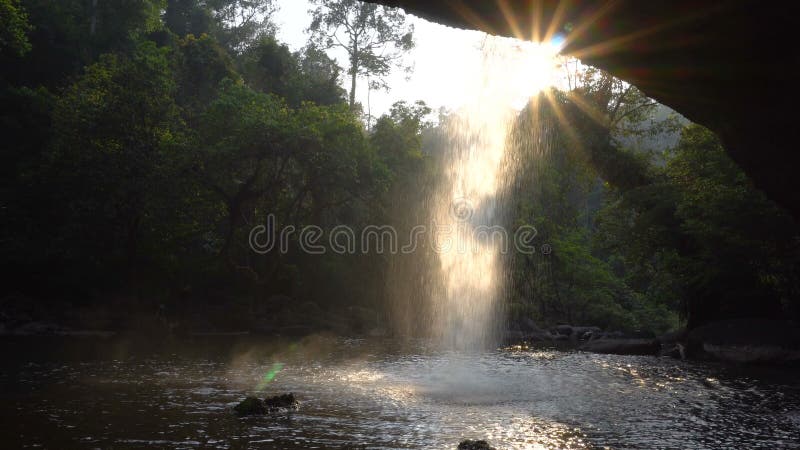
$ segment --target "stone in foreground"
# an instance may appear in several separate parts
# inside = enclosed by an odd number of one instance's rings
[[[267,409],[288,408],[292,408],[297,407],[298,403],[293,393],[287,393],[289,394],[284,394],[265,399],[264,404]]]
[[[490,446],[488,442],[484,440],[464,440],[458,445],[457,450],[496,450],[495,448]]]
[[[248,397],[233,408],[236,414],[241,417],[247,416],[260,415],[266,414],[267,411],[263,401],[257,398],[253,397]]]
[[[281,409],[297,408],[298,403],[293,393],[289,393],[267,398],[263,400],[253,397],[248,397],[233,408],[235,413],[241,417],[259,415],[263,415],[267,413]]]

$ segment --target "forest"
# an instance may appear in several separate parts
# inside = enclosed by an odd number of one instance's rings
[[[628,2],[341,0],[0,0],[0,271],[0,446],[4,448],[456,449],[460,450],[800,448],[800,231],[796,195],[776,193],[793,185],[769,157],[787,154],[779,131],[791,120],[778,109],[793,97],[776,93],[795,70],[760,35],[748,49],[729,39],[741,23],[771,17],[753,2]],[[742,116],[754,118],[750,129],[739,130]],[[746,65],[756,48],[767,52]]]
[[[370,253],[310,255],[300,250],[295,236],[286,252],[255,253],[248,243],[251,230],[272,215],[281,226],[317,225],[326,233],[343,224],[359,230],[370,224],[391,224],[407,231],[424,216],[420,211],[436,181],[453,111],[434,111],[423,100],[396,102],[389,113],[373,119],[355,97],[359,75],[386,76],[395,66],[396,56],[414,48],[414,33],[398,11],[352,1],[318,1],[309,17],[307,46],[296,52],[277,39],[271,0],[60,0],[0,0],[0,126],[2,130],[0,209],[2,269],[6,275],[1,296],[3,330],[14,330],[36,321],[76,329],[167,332],[226,331],[302,334],[320,330],[341,333],[391,332],[392,271],[404,264],[402,258]],[[595,68],[572,70],[569,90],[539,94],[519,113],[510,139],[517,180],[505,194],[511,201],[508,227],[533,226],[551,251],[511,255],[506,299],[510,322],[529,318],[544,328],[563,323],[598,326],[604,329],[660,333],[728,318],[800,319],[798,264],[800,230],[793,218],[759,191],[728,155],[715,135],[651,100],[635,88]],[[355,31],[348,42],[333,42],[330,31],[342,25]],[[350,60],[334,60],[327,51],[341,44]],[[399,301],[414,302],[419,293],[407,288]],[[537,152],[532,141],[548,139],[547,152]],[[378,38],[364,43],[361,29]]]

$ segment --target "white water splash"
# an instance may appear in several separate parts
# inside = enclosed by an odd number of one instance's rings
[[[517,108],[543,88],[541,71],[553,71],[556,52],[505,38],[486,38],[483,47],[483,64],[477,73],[465,74],[473,79],[468,101],[444,125],[450,145],[445,156],[445,180],[430,203],[439,260],[438,275],[442,292],[431,294],[431,333],[442,347],[464,351],[484,349],[496,344],[501,325],[503,292],[505,283],[504,256],[511,243],[497,238],[493,231],[502,226],[506,207],[501,194],[514,174],[513,165],[506,156],[508,137],[518,112]]]

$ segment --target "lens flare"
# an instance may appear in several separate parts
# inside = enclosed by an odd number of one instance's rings
[[[270,369],[264,375],[258,385],[256,389],[258,391],[262,391],[266,388],[269,383],[273,381],[279,372],[286,366],[282,363],[278,362],[272,365]]]

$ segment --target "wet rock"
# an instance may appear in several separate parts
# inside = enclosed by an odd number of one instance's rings
[[[532,332],[536,333],[543,332],[545,331],[539,328],[533,320],[529,318],[521,318],[518,323],[520,330],[524,332]]]
[[[288,393],[268,398],[264,400],[263,404],[267,409],[290,408],[294,408],[298,406],[298,403],[293,393]]]
[[[739,363],[772,363],[783,364],[796,363],[800,362],[800,350],[786,348],[778,345],[747,345],[743,346],[733,345],[718,345],[706,343],[703,346],[703,351],[714,358],[723,361]]]
[[[800,363],[800,329],[788,321],[758,319],[735,319],[715,322],[697,328],[689,332],[687,350],[690,357],[704,359],[715,359],[728,362],[743,363],[794,364]]]
[[[490,446],[488,442],[484,440],[464,440],[458,445],[457,450],[496,450],[495,448]]]
[[[540,331],[535,331],[527,332],[525,336],[526,341],[533,342],[551,342],[557,337],[552,334],[548,332],[543,330],[538,330]],[[565,338],[565,336],[557,335],[558,337]]]
[[[656,338],[662,345],[667,346],[678,343],[685,343],[688,336],[688,331],[684,329],[679,329],[681,330],[672,331],[661,335]]]
[[[578,340],[589,340],[593,336],[602,332],[601,328],[594,326],[583,326],[579,327],[572,327],[572,331],[571,338]]]
[[[236,414],[241,417],[257,415],[262,415],[266,414],[267,410],[263,401],[257,398],[253,397],[248,397],[233,408]]]
[[[686,345],[688,334],[688,330],[682,329],[663,334],[657,337],[657,341],[661,344],[661,349],[660,356],[665,357],[671,357],[677,359],[686,359]]]
[[[289,393],[267,398],[263,400],[253,397],[248,397],[233,408],[236,414],[241,417],[259,415],[261,415],[281,409],[289,409],[298,407],[298,403],[293,393]]]
[[[586,342],[579,349],[584,351],[605,354],[630,355],[658,355],[661,349],[661,345],[656,339],[617,339],[601,338]]]
[[[571,336],[573,333],[573,327],[569,325],[563,324],[555,327],[552,331],[553,331],[557,334],[565,336]]]
[[[608,331],[604,332],[593,333],[590,340],[605,339],[624,339],[626,338],[625,334],[620,331]]]
[[[549,331],[539,328],[533,320],[528,318],[521,318],[510,323],[504,334],[504,343],[508,345],[515,345],[529,343],[553,342],[554,335]]]
[[[686,359],[686,354],[684,345],[680,343],[674,343],[672,344],[662,344],[662,348],[659,356],[665,357],[669,357],[682,360]]]
[[[647,330],[639,330],[635,331],[624,333],[625,338],[632,339],[656,339],[656,335],[653,331]]]

